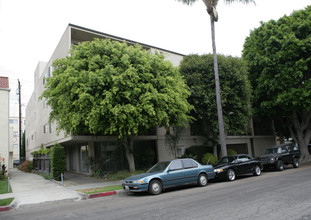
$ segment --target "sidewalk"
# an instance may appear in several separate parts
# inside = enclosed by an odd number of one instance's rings
[[[79,200],[85,198],[85,195],[74,190],[83,189],[99,187],[103,186],[121,184],[121,181],[109,182],[101,180],[97,180],[83,175],[68,173],[65,174],[64,186],[58,183],[45,179],[41,176],[36,174],[23,172],[17,169],[10,169],[10,180],[11,186],[13,193],[0,194],[0,199],[10,198],[14,197],[15,198],[11,206],[13,208],[17,208],[23,205],[34,204],[46,202],[65,200]]]

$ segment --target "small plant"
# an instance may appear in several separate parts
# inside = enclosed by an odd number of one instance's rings
[[[31,161],[26,161],[24,162],[18,167],[21,171],[26,172],[31,172],[33,169],[33,162]]]

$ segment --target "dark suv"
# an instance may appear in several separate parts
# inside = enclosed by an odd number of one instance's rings
[[[299,161],[298,161],[301,155],[298,146],[297,146],[292,143],[287,143],[289,144],[284,144],[276,146],[269,148],[267,148],[264,155],[260,157],[260,160],[262,164],[264,169],[271,168],[271,167],[276,169],[277,170],[281,171],[284,169],[284,165],[292,164],[294,168],[298,168],[299,166]]]

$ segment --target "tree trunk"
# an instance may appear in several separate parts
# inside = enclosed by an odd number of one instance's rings
[[[217,111],[218,115],[219,131],[219,136],[221,148],[221,152],[222,156],[227,156],[226,142],[225,135],[223,117],[222,108],[220,92],[220,87],[218,70],[218,66],[216,49],[215,36],[215,23],[212,15],[210,15],[211,25],[212,43],[214,59],[214,67],[215,81],[216,91]]]
[[[293,113],[291,118],[290,119],[291,123],[289,127],[288,126],[291,136],[298,145],[301,152],[301,161],[307,161],[311,160],[311,157],[308,150],[308,144],[310,143],[311,135],[311,111],[304,111],[301,113]]]
[[[134,141],[134,137],[135,136],[131,135],[130,136],[122,138],[121,140],[125,149],[126,156],[128,163],[129,167],[129,171],[132,172],[136,170],[135,167],[134,154],[133,145]]]

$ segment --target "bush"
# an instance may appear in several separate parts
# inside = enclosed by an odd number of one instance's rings
[[[61,145],[57,144],[55,144],[51,149],[50,153],[51,169],[53,177],[54,178],[58,180],[60,180],[61,173],[64,173],[66,164],[65,157],[65,153],[64,149]]]
[[[238,153],[236,151],[231,149],[227,149],[227,153],[228,157],[230,155],[235,155]]]
[[[22,171],[27,172],[31,172],[33,169],[33,165],[32,161],[26,161],[22,163],[18,168]]]
[[[194,155],[195,156],[197,161],[201,163],[203,162],[202,159],[204,154],[208,153],[207,152],[211,153],[213,152],[213,148],[209,146],[205,145],[201,145],[197,146],[192,146],[188,148],[186,148],[185,152],[185,156],[191,155],[193,159]]]
[[[214,165],[218,160],[216,156],[210,153],[207,153],[203,155],[202,162],[205,164],[210,164]]]

